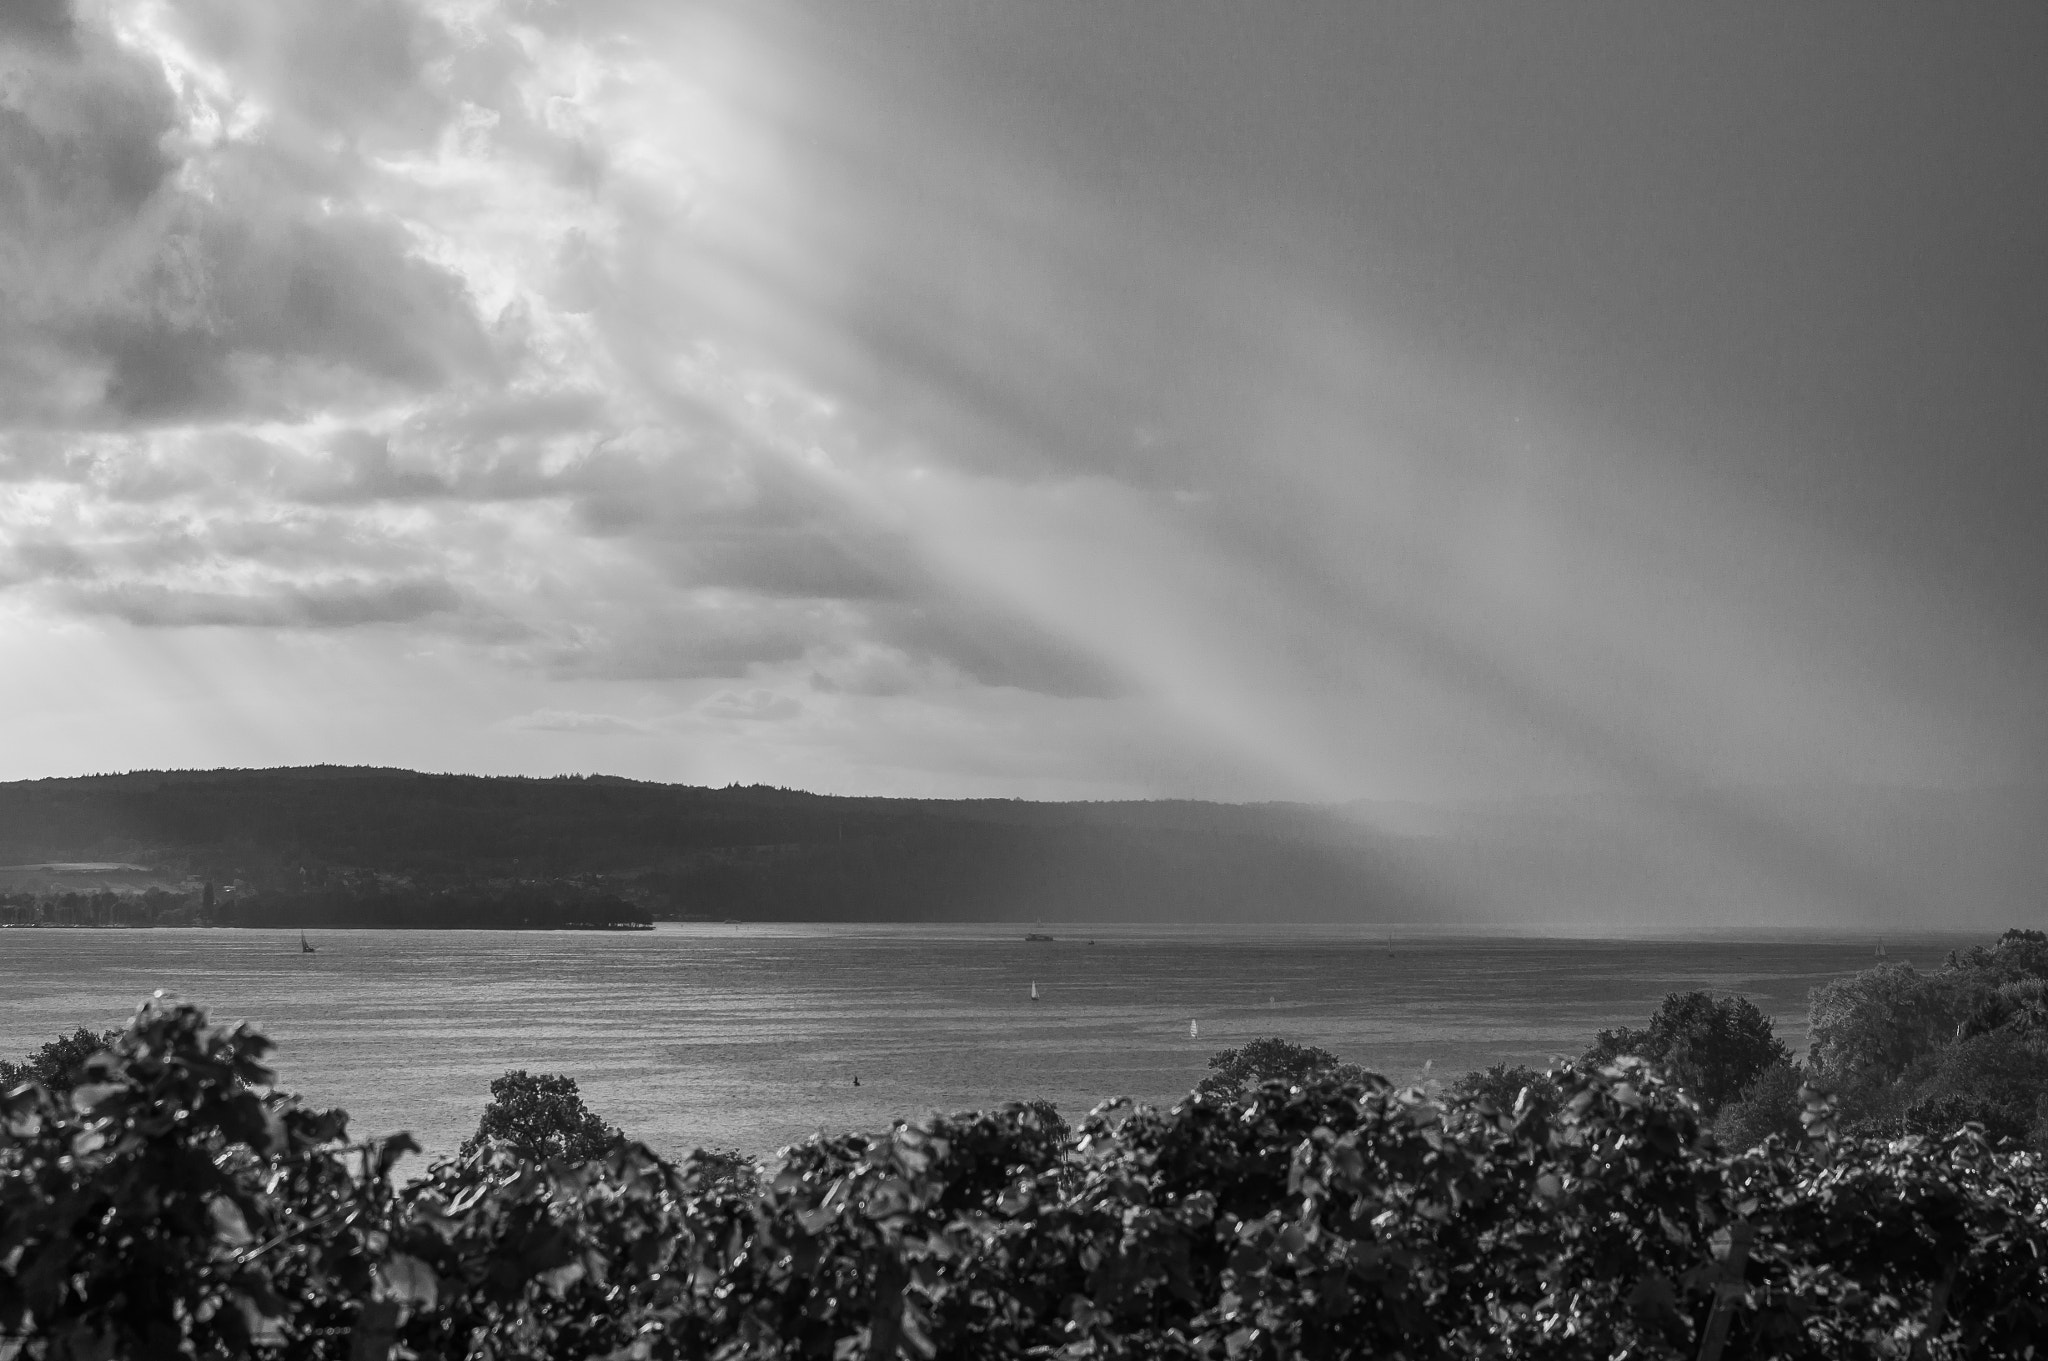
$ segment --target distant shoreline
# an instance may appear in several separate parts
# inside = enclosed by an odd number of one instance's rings
[[[1878,942],[1889,942],[1891,963],[1904,962],[1983,942],[1985,933],[1971,928],[1912,930],[1863,926],[1831,928],[1767,926],[1592,932],[1574,924],[1438,923],[1379,924],[1306,921],[1257,923],[1094,921],[1063,923],[1068,931],[1049,942],[1017,936],[1018,921],[785,919],[781,918],[723,919],[662,917],[646,924],[578,925],[237,922],[0,923],[0,930],[223,930],[321,933],[405,931],[649,934],[662,929],[720,937],[736,929],[773,934],[866,936],[900,940],[958,939],[1023,945],[1085,948],[1084,942],[1127,945],[1202,937],[1222,943],[1323,943],[1361,946],[1399,954],[1477,946],[1518,949],[1575,946],[1590,950],[1649,946],[1749,946],[1775,948],[1821,945],[1846,947],[1866,956]]]
[[[23,923],[0,923],[0,930],[134,930],[147,931],[170,930],[272,930],[288,932],[294,930],[477,930],[545,932],[652,932],[656,927],[651,923],[532,925],[516,923],[451,927],[439,924],[408,925],[384,923],[373,925],[338,925],[301,927],[260,923],[123,923],[27,922]]]

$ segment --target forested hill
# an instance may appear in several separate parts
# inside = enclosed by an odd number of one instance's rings
[[[261,898],[454,892],[494,883],[598,879],[659,915],[767,920],[1272,920],[1427,921],[1444,914],[1393,870],[1385,846],[1333,812],[1300,805],[1227,805],[1184,802],[1043,803],[831,797],[765,787],[698,788],[605,777],[517,778],[435,775],[390,769],[315,767],[294,769],[149,772],[0,784],[0,866],[55,862],[130,862],[203,879],[244,881]]]

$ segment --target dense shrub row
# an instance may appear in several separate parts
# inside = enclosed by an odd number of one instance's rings
[[[1888,963],[1815,989],[1810,1008],[1809,1073],[1838,1093],[1845,1118],[1858,1129],[1905,1132],[1943,1130],[1963,1121],[1979,1123],[1992,1137],[2048,1151],[2048,932],[2009,929],[1995,945],[1952,954],[1945,967],[1925,974],[1904,963]]]
[[[1868,1140],[1915,1134],[1938,1139],[1973,1123],[1994,1146],[2048,1154],[2048,932],[2008,929],[1992,946],[1951,953],[1943,967],[1924,973],[1901,961],[1833,979],[1809,993],[1809,1050],[1801,1062],[1775,1037],[1771,1020],[1744,998],[1695,992],[1669,994],[1646,1027],[1602,1030],[1578,1066],[1600,1068],[1625,1055],[1646,1058],[1687,1093],[1724,1146],[1747,1149],[1771,1135],[1796,1140],[1802,1129],[1806,1090],[1820,1088],[1831,1094],[1841,1131]],[[1461,1078],[1456,1092],[1509,1105],[1524,1086],[1549,1096],[1551,1077],[1525,1067],[1499,1064]]]
[[[0,1324],[31,1358],[288,1357],[978,1358],[1693,1357],[1719,1301],[1729,1357],[2027,1357],[2048,1333],[2048,1174],[2033,1153],[1993,1151],[1974,1128],[1941,1140],[1840,1138],[1816,1095],[1810,1139],[1722,1153],[1685,1096],[1638,1062],[1553,1073],[1558,1100],[1438,1098],[1366,1075],[1195,1094],[1169,1111],[1109,1105],[1070,1131],[1042,1107],[934,1119],[796,1145],[758,1186],[703,1158],[673,1166],[628,1143],[587,1164],[527,1158],[490,1142],[400,1188],[390,1172],[407,1139],[349,1143],[344,1113],[313,1111],[270,1089],[263,1036],[159,998],[64,1092],[32,1079],[0,1097]]]

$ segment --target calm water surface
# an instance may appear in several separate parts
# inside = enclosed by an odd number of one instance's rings
[[[898,1116],[1048,1097],[1071,1117],[1114,1094],[1170,1103],[1198,1081],[1212,1052],[1266,1034],[1317,1044],[1404,1081],[1505,1061],[1535,1063],[1583,1049],[1599,1027],[1642,1023],[1667,991],[1696,988],[1744,993],[1777,1019],[1779,1035],[1802,1048],[1808,988],[1871,963],[1874,937],[1599,941],[1202,929],[1104,928],[1046,943],[1025,943],[1021,928],[664,925],[652,934],[327,931],[302,955],[296,933],[235,930],[0,930],[0,1054],[19,1055],[64,1029],[115,1025],[156,987],[206,1005],[216,1020],[253,1020],[277,1041],[281,1083],[321,1105],[345,1105],[359,1134],[411,1129],[432,1154],[447,1154],[475,1126],[492,1078],[511,1068],[572,1074],[598,1113],[659,1150],[677,1156],[702,1143],[765,1152],[817,1129],[880,1128]],[[1982,936],[1892,938],[1890,958],[1928,967]]]

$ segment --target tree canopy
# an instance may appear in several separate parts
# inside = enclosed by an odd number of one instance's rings
[[[1943,968],[1925,974],[1905,964],[1888,963],[1814,989],[1810,1006],[1810,1067],[1816,1079],[1835,1090],[1850,1127],[1877,1133],[1945,1133],[1964,1123],[1977,1124],[1992,1138],[2048,1151],[2048,933],[2012,929],[1992,945],[1954,954]]]
[[[1724,1105],[1739,1096],[1767,1070],[1790,1059],[1792,1053],[1774,1034],[1774,1022],[1744,996],[1715,997],[1704,991],[1668,994],[1646,1028],[1601,1030],[1583,1061],[1599,1066],[1629,1054],[1658,1063],[1698,1104],[1710,1119]]]
[[[81,1080],[85,1063],[95,1055],[111,1047],[122,1033],[117,1030],[94,1032],[80,1025],[71,1035],[60,1035],[39,1048],[19,1063],[0,1059],[0,1092],[31,1079],[52,1091],[69,1091]]]
[[[491,1098],[482,1115],[477,1131],[461,1146],[465,1157],[489,1141],[502,1141],[523,1158],[535,1160],[558,1158],[585,1163],[605,1156],[625,1141],[621,1131],[609,1126],[585,1106],[573,1077],[511,1070],[490,1084]]]
[[[1256,1038],[1239,1047],[1218,1052],[1207,1061],[1211,1072],[1201,1080],[1198,1090],[1213,1093],[1228,1093],[1267,1081],[1280,1081],[1293,1084],[1313,1078],[1324,1078],[1341,1083],[1364,1080],[1366,1073],[1359,1065],[1346,1064],[1329,1051],[1316,1046],[1299,1045],[1276,1037]]]

